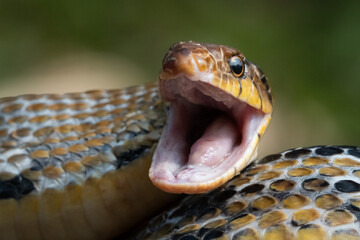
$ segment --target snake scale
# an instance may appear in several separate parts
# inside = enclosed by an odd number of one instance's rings
[[[220,45],[181,42],[172,46],[165,56],[158,83],[115,90],[97,90],[80,93],[28,95],[0,99],[0,239],[183,239],[359,239],[360,193],[360,148],[348,146],[318,146],[292,149],[254,161],[258,144],[271,118],[272,98],[267,77],[238,50]],[[148,218],[174,200],[174,206],[145,223]],[[179,195],[169,193],[196,193],[176,202]]]

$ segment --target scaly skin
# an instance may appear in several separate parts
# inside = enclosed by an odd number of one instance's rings
[[[125,231],[139,221],[155,213],[165,205],[176,197],[161,191],[153,186],[147,176],[153,152],[165,121],[163,103],[159,100],[156,84],[108,91],[94,91],[83,93],[59,95],[26,95],[13,98],[0,99],[0,108],[2,112],[0,118],[1,125],[0,130],[0,239],[107,239]]]
[[[327,239],[338,240],[343,240],[347,239],[356,240],[360,239],[360,201],[359,197],[360,189],[360,148],[348,146],[318,146],[293,149],[277,154],[270,155],[251,164],[237,176],[220,188],[206,194],[188,196],[179,204],[151,220],[149,224],[135,234],[131,239],[176,239],[180,240],[215,239],[252,239],[281,240],[295,239],[302,240],[312,239],[321,240]]]
[[[163,192],[154,187],[148,179],[148,171],[153,153],[166,120],[164,102],[160,100],[156,83],[147,85],[116,90],[100,90],[60,95],[53,94],[25,95],[0,99],[0,239],[109,239],[127,230],[140,221],[152,215],[165,205],[177,197]],[[176,47],[186,47],[196,61],[186,63],[186,71],[198,67],[202,70],[210,67],[214,74],[209,84],[228,93],[232,97],[246,102],[253,107],[265,113],[267,117],[245,154],[245,160],[225,177],[214,180],[216,184],[199,187],[196,191],[208,191],[222,184],[243,168],[253,157],[260,138],[269,122],[272,109],[272,99],[267,79],[261,71],[238,51],[228,47],[190,42],[177,44],[170,50],[166,57],[173,53]],[[235,78],[228,66],[229,57],[237,55],[244,60],[244,74]],[[167,78],[171,77],[165,67],[160,75],[160,91],[163,95],[161,86]],[[208,65],[213,62],[210,58],[216,59],[216,65]]]

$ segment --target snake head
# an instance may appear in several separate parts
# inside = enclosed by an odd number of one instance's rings
[[[271,118],[272,106],[272,100],[271,93],[267,78],[258,67],[249,61],[240,51],[226,46],[211,44],[204,44],[193,42],[181,42],[172,46],[166,54],[163,61],[163,67],[159,75],[159,89],[162,99],[171,103],[166,124],[153,159],[149,174],[154,185],[168,192],[177,193],[200,193],[207,192],[221,185],[238,173],[255,157],[257,148],[260,138],[264,133]]]

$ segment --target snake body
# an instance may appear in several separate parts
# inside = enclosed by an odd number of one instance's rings
[[[109,91],[96,91],[59,95],[27,95],[1,99],[0,164],[0,239],[106,239],[124,231],[146,216],[150,216],[173,197],[155,188],[147,177],[153,151],[158,140],[166,118],[163,103],[159,100],[156,84]]]
[[[223,186],[209,193],[188,196],[179,204],[152,219],[149,224],[132,237],[134,239],[176,239],[180,240],[215,239],[242,239],[289,240],[293,239],[304,240],[308,239],[321,240],[327,239],[338,240],[343,240],[347,239],[356,240],[360,239],[360,201],[359,197],[360,187],[360,148],[349,146],[316,146],[292,149],[279,153],[270,155],[252,163],[237,176]]]
[[[173,193],[206,193],[187,198],[173,209],[161,215],[130,238],[148,239],[281,239],[275,236],[283,236],[287,239],[308,231],[319,232],[318,236],[342,236],[346,234],[356,237],[356,213],[349,208],[356,209],[358,202],[350,199],[358,189],[354,178],[358,162],[359,148],[316,147],[293,150],[265,158],[247,168],[239,176],[227,183],[255,158],[258,144],[271,118],[272,106],[272,97],[267,77],[238,50],[226,46],[188,42],[181,42],[171,47],[165,56],[158,83],[116,90],[98,90],[81,93],[28,95],[0,99],[0,239],[109,239],[123,233],[160,210],[164,206],[178,197],[158,189]],[[341,203],[330,207],[323,203],[329,199]],[[317,203],[324,186],[326,196]],[[298,205],[290,207],[284,203],[295,201]],[[347,179],[342,181],[334,176],[346,175]],[[346,217],[345,223],[340,223],[335,219]],[[304,165],[304,161],[313,161],[317,164]],[[342,192],[341,196],[330,195],[335,191]],[[342,224],[353,224],[344,230]],[[352,183],[350,190],[342,189]],[[339,166],[350,167],[343,171]],[[333,232],[323,234],[328,228]]]

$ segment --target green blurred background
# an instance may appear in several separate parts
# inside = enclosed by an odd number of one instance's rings
[[[260,66],[270,79],[275,97],[275,110],[270,128],[264,138],[261,155],[282,150],[286,148],[316,144],[359,144],[360,128],[359,119],[360,113],[360,81],[359,77],[360,61],[360,1],[250,1],[196,1],[192,0],[178,1],[102,1],[98,0],[78,1],[65,0],[61,1],[38,0],[26,1],[7,1],[1,0],[0,7],[0,97],[28,93],[80,91],[96,88],[112,88],[148,82],[156,80],[163,55],[172,44],[179,41],[191,40],[229,45],[237,48],[244,52],[248,58]]]

